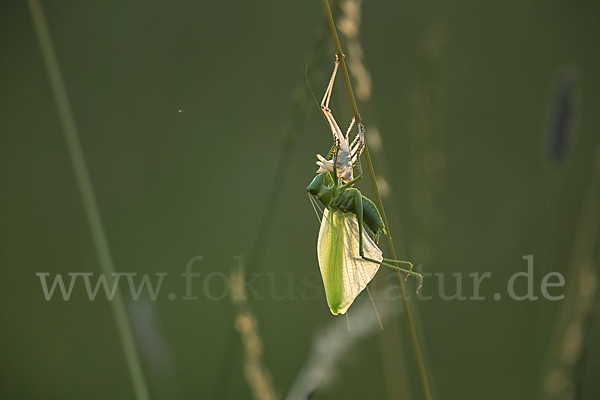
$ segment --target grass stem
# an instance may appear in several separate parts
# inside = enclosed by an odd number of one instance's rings
[[[80,141],[56,54],[53,47],[48,27],[41,4],[38,0],[28,0],[33,23],[39,42],[57,107],[60,120],[68,147],[92,237],[98,256],[101,269],[108,282],[109,287],[113,286],[115,269],[99,210]],[[117,290],[113,299],[110,303],[115,319],[137,400],[149,400],[150,396],[137,350],[134,337],[122,294]]]
[[[406,298],[404,286],[400,273],[396,271],[396,277],[410,334],[411,340],[419,370],[419,373],[425,397],[428,400],[432,399],[428,381],[414,325],[409,307]],[[360,121],[360,117],[353,92],[343,54],[329,5],[328,0],[323,0],[325,10],[340,63],[354,116],[356,121]],[[386,237],[390,253],[391,259],[397,259],[394,248],[391,234],[375,176],[367,144],[365,142],[364,153],[366,162],[376,199],[376,204],[379,209],[387,231]]]

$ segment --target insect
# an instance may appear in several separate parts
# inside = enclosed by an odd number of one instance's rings
[[[344,136],[328,107],[339,62],[337,58],[334,70],[321,104],[321,109],[329,125],[334,137],[334,144],[326,157],[317,154],[319,168],[316,176],[307,188],[308,193],[316,197],[325,207],[321,222],[317,245],[317,252],[320,269],[330,310],[335,315],[345,313],[358,295],[374,277],[381,264],[420,278],[419,289],[422,285],[423,278],[421,274],[412,271],[412,263],[405,261],[386,259],[376,243],[381,233],[387,234],[382,218],[375,204],[352,186],[362,178],[362,170],[359,158],[364,148],[364,127],[359,119],[358,124],[358,132],[351,144],[349,140],[349,134],[355,122],[354,118]],[[363,227],[364,223],[374,235],[375,241],[371,238]],[[355,165],[358,169],[358,175],[354,178],[353,173]],[[398,267],[392,264],[404,264],[408,269]]]

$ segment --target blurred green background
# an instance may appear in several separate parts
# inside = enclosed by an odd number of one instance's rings
[[[222,276],[237,266],[240,254],[249,270],[262,272],[253,285],[264,299],[250,298],[249,306],[258,321],[265,368],[270,369],[277,397],[284,398],[310,353],[314,336],[328,325],[346,318],[331,316],[324,297],[315,250],[319,224],[304,190],[315,175],[315,154],[329,151],[332,137],[311,96],[304,72],[319,100],[333,67],[334,51],[321,2],[43,1],[43,5],[116,269],[141,274],[166,273],[157,299],[132,301],[125,278],[120,283],[131,314],[152,399],[252,399],[244,374],[244,352],[233,326],[235,311]],[[444,273],[445,294],[456,293],[454,273],[462,273],[462,295],[473,297],[472,273],[492,273],[479,287],[484,300],[442,300],[438,294],[440,276],[426,277],[422,293],[433,300],[413,302],[434,399],[532,399],[539,395],[539,363],[551,370],[550,351],[563,348],[551,338],[565,326],[554,322],[562,313],[579,320],[576,360],[564,367],[578,398],[599,399],[600,311],[594,292],[584,301],[578,283],[581,259],[589,262],[590,282],[595,282],[597,215],[585,211],[584,199],[593,183],[593,161],[600,133],[600,3],[593,1],[501,1],[364,2],[361,6],[360,42],[372,84],[372,96],[358,105],[368,132],[379,132],[383,146],[371,146],[375,167],[390,187],[384,200],[398,252],[428,273]],[[2,1],[0,11],[0,399],[131,399],[134,393],[113,315],[103,291],[91,302],[80,277],[66,302],[58,291],[46,302],[37,272],[66,276],[70,272],[101,272],[48,77],[28,8],[25,1]],[[409,398],[424,398],[403,315],[397,315],[349,346],[313,399],[394,398],[394,384]],[[556,77],[566,65],[576,71],[575,88],[564,96],[575,103],[570,152],[559,165],[550,165],[544,145],[556,92]],[[535,267],[564,274],[567,286],[550,290],[553,295],[567,294],[563,301],[515,301],[507,295],[507,282],[515,272],[525,272],[532,253]],[[341,76],[337,77],[332,109],[344,128],[352,116]],[[185,281],[180,275],[194,256],[205,257],[194,265],[193,293],[199,300],[184,302]],[[380,270],[377,287],[393,289],[389,270]],[[577,234],[589,241],[584,257],[577,254]],[[518,278],[515,292],[526,293],[525,278]],[[357,186],[372,197],[368,178]],[[540,297],[540,274],[534,276],[534,293]],[[288,279],[292,279],[293,298],[276,299],[288,293]],[[415,279],[408,280],[407,291],[414,299]],[[337,19],[344,18],[336,3],[331,3]],[[390,307],[401,310],[401,300],[393,299]],[[400,357],[385,363],[386,351]],[[600,210],[593,197],[588,210]],[[390,337],[396,350],[386,347]]]

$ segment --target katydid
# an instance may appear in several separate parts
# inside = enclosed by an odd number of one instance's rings
[[[381,232],[387,235],[383,221],[375,204],[352,186],[362,178],[360,156],[364,147],[364,126],[358,121],[358,133],[350,145],[348,135],[354,123],[354,119],[344,137],[328,106],[339,61],[336,60],[334,71],[321,105],[322,111],[332,131],[335,143],[327,157],[318,156],[319,169],[316,176],[307,188],[308,193],[318,198],[325,208],[321,223],[317,246],[318,259],[327,299],[331,312],[335,315],[345,313],[358,295],[374,277],[381,264],[419,278],[421,287],[423,279],[421,274],[413,271],[411,262],[383,258],[382,252],[363,228],[363,222],[371,231],[377,240]],[[353,177],[354,165],[358,166],[358,175]],[[408,269],[401,268],[392,264],[406,265]]]

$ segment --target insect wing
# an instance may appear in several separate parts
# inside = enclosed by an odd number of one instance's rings
[[[325,209],[321,224],[318,240],[317,249],[319,263],[327,299],[331,312],[335,315],[345,313],[354,300],[375,275],[379,268],[379,264],[361,259],[359,252],[359,235],[358,223],[355,215],[351,213],[344,213],[338,210]],[[363,249],[365,257],[379,261],[383,259],[382,252],[363,229]]]

